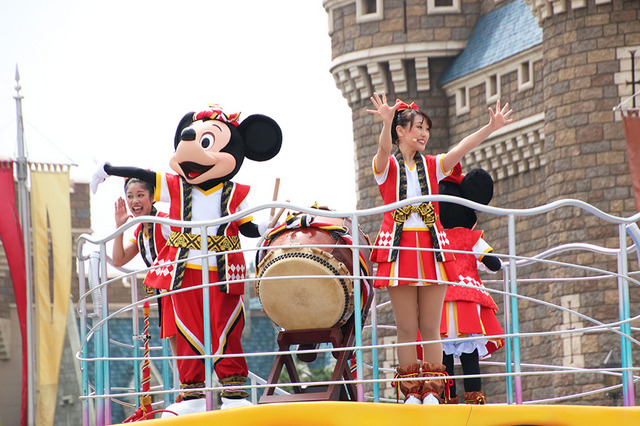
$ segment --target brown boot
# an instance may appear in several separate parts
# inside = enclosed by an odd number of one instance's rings
[[[464,395],[465,404],[481,405],[485,405],[486,403],[486,399],[482,392],[483,391],[475,391],[471,392],[465,392]]]
[[[429,397],[432,401],[434,396],[441,403],[440,395],[445,391],[445,386],[447,386],[447,394],[448,392],[448,384],[449,380],[446,372],[446,368],[444,364],[438,364],[427,362],[422,362],[422,377],[441,377],[441,379],[437,379],[425,380],[422,395],[423,402],[429,395],[433,395],[433,397]]]
[[[228,398],[246,398],[251,395],[243,388],[247,378],[242,376],[229,376],[231,377],[220,378],[221,385],[225,388],[221,393],[221,397]]]
[[[444,393],[443,404],[459,404],[459,399],[458,395],[451,397],[452,396],[447,397],[447,392]]]
[[[180,387],[183,391],[176,397],[175,402],[181,402],[187,400],[205,398],[205,394],[202,389],[206,386],[204,382],[198,382],[195,383],[180,384]]]
[[[411,380],[397,381],[393,382],[393,386],[398,388],[397,398],[398,402],[400,390],[405,398],[405,402],[411,396],[417,398],[417,400],[421,400],[423,384],[423,380]],[[416,363],[403,366],[397,368],[397,372],[395,378],[406,378],[413,377],[418,378],[420,375],[420,365]]]

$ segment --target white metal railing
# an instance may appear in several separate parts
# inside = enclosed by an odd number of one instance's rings
[[[254,213],[279,208],[312,215],[352,219],[352,229],[358,229],[359,219],[410,204],[433,201],[455,202],[492,215],[507,217],[508,253],[493,253],[505,262],[503,280],[485,280],[487,291],[504,299],[505,363],[482,363],[501,367],[504,372],[480,375],[483,377],[503,377],[506,381],[507,403],[527,403],[559,401],[622,388],[624,405],[634,405],[633,383],[639,378],[633,365],[632,349],[640,344],[631,334],[631,322],[639,318],[639,313],[630,314],[629,286],[640,286],[640,275],[638,271],[640,235],[636,222],[640,221],[640,214],[627,218],[615,217],[579,200],[561,200],[532,209],[505,209],[488,206],[445,195],[414,198],[389,205],[366,210],[343,212],[327,211],[275,202],[260,206],[213,221],[204,222],[185,222],[153,217],[140,217],[132,220],[101,240],[85,234],[79,237],[77,247],[80,298],[77,307],[80,319],[81,349],[77,355],[82,365],[82,389],[83,425],[91,424],[90,413],[95,413],[95,425],[112,423],[111,402],[116,401],[137,408],[140,391],[140,364],[143,360],[139,338],[139,311],[143,303],[137,293],[136,276],[147,272],[149,267],[137,270],[115,269],[123,275],[109,279],[107,266],[110,261],[106,252],[107,244],[117,235],[141,223],[159,222],[173,226],[199,228],[204,239],[207,234],[207,227],[241,219]],[[618,247],[603,247],[580,241],[549,248],[533,256],[522,256],[515,228],[515,218],[523,220],[567,207],[577,208],[605,223],[618,228]],[[378,295],[374,292],[369,325],[361,324],[361,280],[368,279],[358,267],[360,250],[372,248],[359,239],[358,232],[353,232],[352,250],[354,270],[344,278],[353,280],[353,293],[355,332],[355,346],[346,348],[322,348],[309,351],[316,353],[354,351],[356,356],[357,400],[381,401],[380,384],[387,384],[396,379],[380,377],[380,372],[391,373],[379,366],[378,350],[403,344],[378,344],[378,335],[381,330],[392,329],[394,324],[378,324],[379,310],[385,303],[377,304]],[[539,336],[560,337],[574,333],[614,333],[620,338],[620,366],[579,368],[523,363],[521,357],[521,340]],[[613,280],[617,282],[619,321],[605,322],[555,303],[528,297],[518,292],[518,286],[533,282],[544,282],[551,285],[584,280]],[[537,401],[523,401],[522,379],[529,376],[553,374],[597,374],[620,377],[623,383],[575,395],[569,395]],[[591,325],[565,330],[544,330],[521,333],[518,306],[521,300],[539,304],[576,317]],[[163,342],[162,346],[152,348],[152,359],[161,363],[162,384],[149,393],[164,398],[164,406],[169,405],[177,391],[174,359]],[[184,358],[205,358],[207,407],[212,408],[212,391],[222,390],[212,382],[211,332],[208,328],[208,291],[203,291],[205,335],[205,356]],[[611,272],[588,265],[570,264],[553,258],[559,255],[589,252],[615,260],[617,269]],[[109,303],[109,285],[125,276],[132,280],[130,303],[118,308],[112,308]],[[118,363],[133,363],[134,388],[115,387],[111,383],[112,366]],[[550,265],[581,272],[582,276],[544,278],[527,276],[525,268]],[[117,342],[110,338],[109,324],[114,318],[130,318],[132,325],[131,342]],[[251,373],[247,389],[251,390],[253,403],[257,400],[257,390],[275,386]],[[255,357],[305,353],[298,350],[223,355]],[[113,345],[127,347],[132,354],[124,357],[110,356]],[[203,274],[204,285],[175,291],[203,290],[214,284],[209,284],[207,274]],[[210,257],[205,246],[200,257],[206,272]],[[282,388],[302,383],[279,383],[275,393],[286,393]],[[253,247],[241,250],[250,260],[257,249]],[[335,382],[319,381],[303,383],[311,386]],[[372,362],[365,365],[363,355],[369,352]],[[364,344],[362,332],[367,329],[369,344]],[[146,300],[170,296],[171,292],[151,297]],[[254,285],[257,279],[248,277],[244,281]],[[294,280],[303,277],[291,275],[284,278]],[[92,312],[87,311],[89,302],[94,306]],[[305,246],[278,246],[283,249]],[[492,285],[502,285],[502,290],[495,289]],[[627,246],[628,236],[634,244]],[[636,266],[629,272],[629,264]]]

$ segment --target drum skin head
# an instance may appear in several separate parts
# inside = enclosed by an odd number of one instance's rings
[[[347,268],[332,255],[317,248],[295,248],[293,249],[277,249],[270,252],[259,265],[259,280],[256,285],[257,292],[266,315],[277,325],[288,330],[316,329],[338,327],[344,324],[353,312],[353,285],[351,279],[339,277],[352,275]]]

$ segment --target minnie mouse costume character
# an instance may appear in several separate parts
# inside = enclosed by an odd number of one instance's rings
[[[505,334],[496,317],[497,306],[483,285],[478,274],[479,261],[489,271],[497,272],[503,266],[499,258],[486,254],[493,250],[483,239],[483,231],[474,229],[478,220],[473,209],[454,203],[440,202],[440,219],[444,228],[452,250],[465,251],[456,254],[457,282],[475,287],[466,287],[455,285],[448,285],[442,312],[440,333],[443,338],[443,362],[449,375],[454,375],[454,356],[460,357],[464,375],[473,375],[480,374],[479,359],[485,357],[503,346],[503,338],[489,337]],[[484,169],[474,169],[464,176],[460,175],[449,177],[439,183],[439,194],[461,197],[482,204],[488,204],[493,196],[493,179]],[[464,399],[466,404],[485,404],[486,400],[481,390],[481,378],[464,378]],[[444,392],[444,404],[456,404],[458,400],[454,381]],[[445,339],[467,336],[486,336],[486,339],[467,341],[449,342]]]
[[[230,181],[240,169],[245,157],[255,161],[266,161],[278,154],[282,141],[280,126],[271,118],[258,114],[250,116],[240,123],[238,114],[226,115],[218,105],[212,105],[206,111],[186,113],[178,125],[174,139],[175,152],[170,160],[170,167],[178,174],[158,173],[134,167],[114,167],[106,163],[94,174],[91,185],[94,194],[98,185],[110,175],[138,178],[155,185],[155,201],[170,202],[169,215],[171,219],[186,221],[210,221],[248,209],[246,200],[250,187]],[[241,335],[244,324],[244,310],[242,295],[244,291],[245,263],[243,253],[228,253],[240,249],[239,232],[248,237],[259,237],[264,230],[247,217],[240,220],[207,228],[209,260],[209,283],[220,283],[210,287],[210,300],[213,364],[220,383],[227,388],[222,392],[223,408],[251,404],[245,399],[249,394],[242,388],[248,375],[248,368],[244,357],[215,357],[219,355],[242,353]],[[193,256],[201,256],[200,228],[172,227],[171,234],[143,282],[150,287],[167,290],[184,289],[202,285],[202,260]],[[204,340],[202,290],[176,293],[172,295],[178,334],[176,356],[204,355]],[[179,359],[178,368],[185,401],[202,398],[205,379],[204,363],[203,359]]]

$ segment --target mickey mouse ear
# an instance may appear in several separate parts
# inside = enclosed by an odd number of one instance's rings
[[[176,149],[181,140],[181,133],[185,128],[190,126],[193,122],[193,117],[196,112],[188,112],[183,116],[178,125],[174,137],[174,149]]]
[[[446,202],[439,202],[439,210],[441,223],[445,229],[449,229],[459,227],[472,228],[477,220],[475,212],[471,209],[465,206],[459,204]],[[442,180],[439,184],[439,193],[443,195],[449,195],[457,197],[462,197],[461,192],[461,185],[450,180]]]
[[[267,116],[259,114],[255,114],[246,118],[239,126],[239,131],[243,134],[245,145],[245,156],[250,159],[256,161],[266,161],[276,156],[280,150],[282,142],[282,133],[280,127],[274,120]]]
[[[491,175],[484,169],[477,168],[472,170],[466,174],[461,183],[461,195],[462,197],[478,203],[488,205],[493,196],[493,192],[494,184]]]

